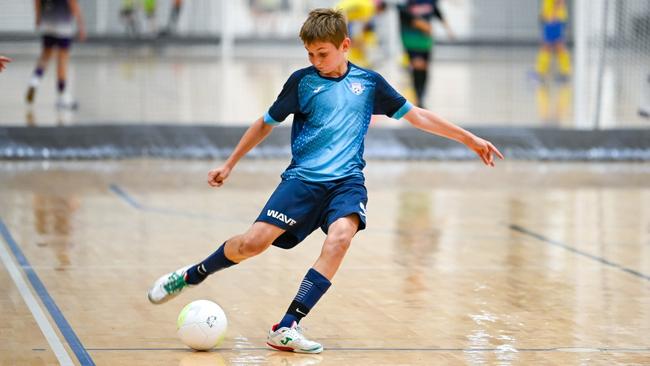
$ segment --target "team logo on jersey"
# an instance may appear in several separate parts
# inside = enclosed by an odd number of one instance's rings
[[[352,82],[350,86],[351,91],[355,94],[358,95],[362,94],[364,90],[364,88],[362,84],[358,82]]]

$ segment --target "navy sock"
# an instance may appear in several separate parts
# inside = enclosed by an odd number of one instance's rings
[[[238,264],[226,258],[224,251],[225,243],[216,250],[216,251],[204,260],[196,265],[191,267],[188,270],[185,279],[188,284],[193,285],[199,284],[201,282],[209,275],[233,265]]]
[[[66,81],[62,79],[59,79],[57,85],[57,89],[60,94],[64,92],[66,85]]]
[[[312,267],[307,273],[302,282],[298,291],[298,292],[278,326],[278,328],[285,327],[291,327],[294,321],[299,322],[305,316],[306,316],[328,289],[331,285],[330,281]]]

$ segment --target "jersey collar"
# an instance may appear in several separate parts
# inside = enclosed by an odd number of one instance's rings
[[[339,81],[343,80],[349,73],[353,65],[350,61],[347,61],[347,69],[345,73],[339,77],[330,77],[324,76],[319,73],[317,69],[314,68],[318,76],[324,79],[338,82]]]

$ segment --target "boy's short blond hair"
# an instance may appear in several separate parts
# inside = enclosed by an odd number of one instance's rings
[[[338,48],[346,37],[348,37],[348,31],[345,17],[341,11],[328,8],[321,8],[312,10],[303,24],[300,31],[300,37],[304,44],[308,45],[317,42],[330,42]]]

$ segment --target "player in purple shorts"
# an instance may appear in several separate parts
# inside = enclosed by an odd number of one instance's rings
[[[247,232],[230,238],[202,262],[186,266],[160,277],[149,290],[148,297],[153,304],[161,304],[176,296],[184,289],[199,284],[209,275],[264,252],[271,245],[288,249],[298,244],[308,235],[319,228],[327,235],[318,258],[307,272],[285,314],[269,332],[266,345],[278,350],[305,353],[319,353],[324,349],[320,343],[307,339],[298,324],[311,310],[328,289],[356,233],[366,227],[367,194],[364,182],[364,140],[373,114],[383,114],[396,119],[403,118],[419,129],[461,142],[477,153],[486,165],[494,166],[494,155],[504,158],[491,143],[449,122],[427,110],[414,106],[392,88],[381,75],[348,62],[347,55],[351,43],[343,13],[332,9],[312,10],[299,32],[312,66],[296,71],[290,76],[276,100],[265,115],[257,119],[245,133],[226,162],[208,173],[208,184],[213,187],[221,187],[239,160],[269,135],[274,127],[293,114],[291,141],[292,161],[282,175],[282,180],[253,225]]]
[[[51,57],[56,53],[57,65],[57,87],[58,95],[56,106],[60,109],[76,109],[77,105],[66,92],[67,72],[69,53],[73,38],[77,35],[82,42],[86,36],[83,18],[77,0],[35,0],[35,12],[36,26],[42,37],[42,50],[32,77],[29,82],[29,86],[26,97],[27,103],[31,105],[34,101],[36,92]]]

